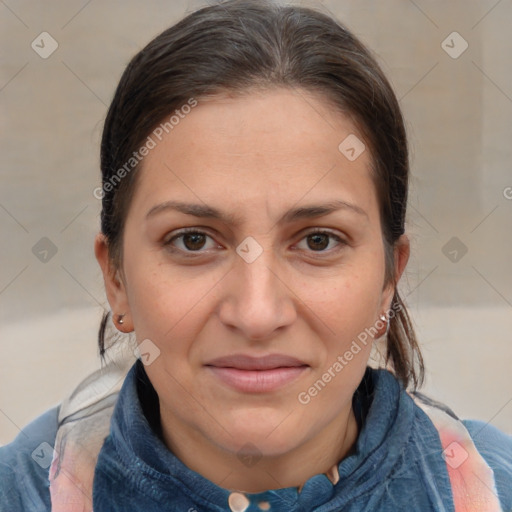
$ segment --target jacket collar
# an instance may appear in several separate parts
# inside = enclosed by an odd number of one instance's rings
[[[401,451],[400,447],[410,437],[413,414],[413,402],[404,395],[402,387],[391,373],[386,370],[378,370],[368,367],[353,399],[354,409],[360,425],[358,438],[351,454],[324,474],[312,476],[299,488],[293,487],[257,493],[238,493],[250,501],[272,503],[272,509],[300,504],[305,509],[317,507],[331,500],[336,500],[339,494],[356,496],[369,491],[383,480],[391,471]],[[111,441],[127,472],[131,473],[133,467],[146,479],[151,478],[163,500],[170,502],[177,491],[176,487],[195,501],[205,502],[224,508],[233,493],[214,484],[186,466],[168,450],[161,439],[159,415],[158,397],[147,376],[142,363],[139,359],[130,370],[121,390],[113,415],[111,425]],[[131,475],[136,479],[141,476]]]

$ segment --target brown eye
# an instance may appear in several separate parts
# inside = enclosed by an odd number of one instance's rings
[[[324,233],[315,233],[308,236],[308,247],[313,250],[324,250],[329,244],[329,236]]]
[[[311,232],[304,237],[298,245],[299,249],[311,252],[324,253],[328,254],[340,249],[347,243],[344,240],[332,232],[319,230],[317,231]],[[304,239],[306,241],[305,248],[303,243]]]
[[[209,249],[213,248],[215,245],[212,238],[206,233],[192,229],[179,232],[163,243],[171,251],[178,251],[184,253],[200,253],[205,252]],[[208,242],[210,238],[210,247],[207,246]]]
[[[206,240],[206,236],[201,233],[190,233],[188,234],[182,235],[183,241],[184,246],[188,249],[193,251],[201,249],[204,245]]]

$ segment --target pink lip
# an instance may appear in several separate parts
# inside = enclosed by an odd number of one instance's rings
[[[254,357],[240,354],[214,359],[206,365],[219,379],[229,386],[241,392],[260,393],[273,391],[296,379],[308,368],[307,364],[295,358],[279,354],[274,354],[262,357]]]

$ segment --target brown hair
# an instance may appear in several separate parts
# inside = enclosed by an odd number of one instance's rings
[[[359,129],[372,156],[372,176],[377,190],[386,258],[386,284],[394,279],[394,246],[404,232],[409,172],[407,139],[400,107],[391,86],[370,51],[337,20],[312,8],[278,4],[270,0],[227,0],[193,12],[155,38],[130,61],[120,80],[106,118],[101,144],[102,198],[101,229],[106,238],[113,269],[122,269],[122,244],[124,223],[135,187],[138,166],[131,159],[158,124],[192,99],[224,92],[245,93],[255,88],[296,87],[320,94],[353,121]],[[405,387],[413,383],[415,389],[422,384],[424,376],[423,361],[409,316],[396,287],[391,309],[397,313],[391,317],[385,359]],[[105,328],[110,312],[104,314],[99,331],[100,355],[105,353]],[[125,165],[132,161],[133,169]]]

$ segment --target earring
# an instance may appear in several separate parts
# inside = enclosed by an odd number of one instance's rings
[[[120,314],[118,315],[117,316],[117,321],[121,326],[124,322],[123,317],[124,319],[125,314]]]
[[[385,334],[386,336],[389,332],[390,327],[390,323],[385,314],[383,314],[379,317],[381,321],[386,323],[386,330]]]

